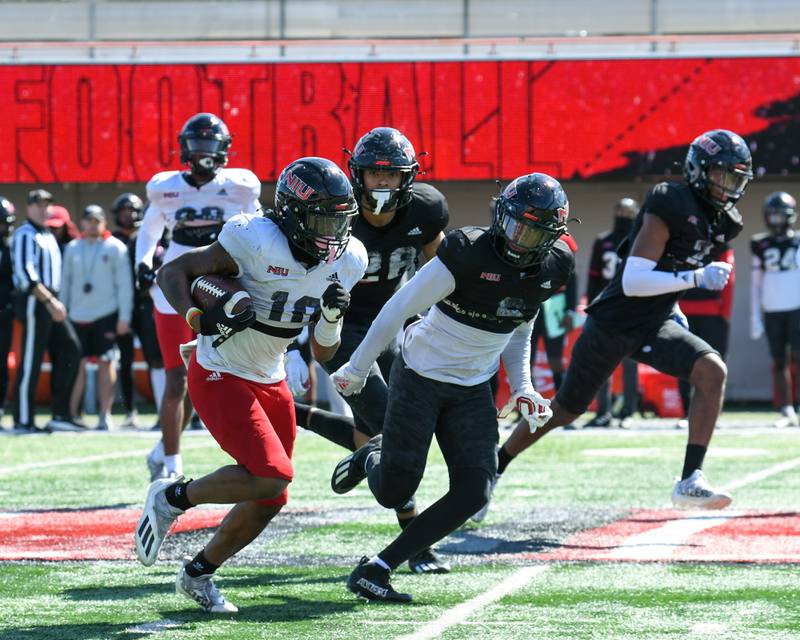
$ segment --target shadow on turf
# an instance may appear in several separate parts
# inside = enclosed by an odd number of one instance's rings
[[[448,554],[473,555],[483,555],[487,553],[509,554],[522,553],[532,553],[543,552],[564,546],[559,542],[553,539],[535,538],[518,540],[480,535],[468,530],[459,530],[450,534],[445,543],[441,543],[436,547],[441,551]]]
[[[63,593],[66,597],[74,600],[103,601],[114,601],[139,599],[162,593],[174,594],[175,590],[174,581],[174,575],[170,574],[161,581],[144,584],[64,589]],[[271,573],[259,572],[251,576],[226,576],[222,575],[214,581],[223,592],[228,588],[246,589],[251,588],[256,589],[276,586],[286,584],[345,584],[347,575],[323,577],[297,575],[282,573]],[[280,598],[280,593],[275,595]]]
[[[254,622],[285,622],[304,621],[349,612],[363,605],[355,596],[349,598],[343,593],[343,599],[334,601],[305,599],[288,596],[269,590],[263,590],[249,597],[256,596],[260,599],[270,599],[276,601],[263,604],[243,605],[242,601],[234,601],[239,607],[239,612],[231,616],[231,620]],[[180,608],[166,610],[161,608],[160,613],[163,617],[180,622],[192,622],[211,619],[208,614],[200,610],[188,600],[182,599],[183,603]],[[214,616],[213,620],[219,620],[220,616]]]
[[[6,631],[11,635],[4,635],[0,637],[18,640],[40,640],[44,638],[57,638],[61,640],[85,640],[89,638],[136,637],[142,637],[141,634],[124,634],[125,629],[132,627],[136,624],[108,624],[98,623],[88,624],[68,624],[35,626],[23,628],[11,628]]]

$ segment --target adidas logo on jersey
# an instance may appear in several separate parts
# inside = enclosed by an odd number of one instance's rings
[[[225,188],[223,186],[217,194],[219,196],[227,196],[228,194]]]
[[[206,381],[218,381],[223,379],[221,374],[217,371],[213,371],[206,377]]]
[[[334,272],[334,273],[330,275],[325,279],[328,281],[335,282],[339,282],[340,280],[338,274],[338,272]]]
[[[419,235],[422,235],[422,231],[419,227],[415,227],[406,233],[409,236]]]
[[[551,281],[551,280],[544,281],[546,282],[541,283],[540,287],[544,289],[548,289],[552,288]]]

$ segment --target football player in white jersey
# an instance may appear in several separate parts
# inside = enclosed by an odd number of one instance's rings
[[[256,213],[261,207],[259,200],[261,185],[255,174],[246,169],[226,168],[231,139],[227,126],[221,119],[211,113],[198,113],[187,121],[178,136],[181,160],[186,166],[186,170],[157,173],[147,185],[148,206],[142,221],[136,243],[137,288],[149,289],[154,302],[154,314],[157,334],[166,373],[166,382],[159,410],[162,438],[147,457],[151,480],[164,476],[178,476],[182,474],[182,460],[179,452],[180,436],[191,416],[191,406],[186,399],[186,370],[179,353],[179,345],[191,341],[194,337],[190,328],[170,304],[154,280],[153,257],[164,230],[171,232],[171,241],[163,257],[164,264],[194,248],[209,245],[216,240],[225,221],[240,213]]]
[[[285,167],[276,186],[275,209],[264,217],[244,214],[227,221],[214,244],[184,254],[160,268],[158,281],[168,301],[200,337],[188,368],[188,390],[197,411],[218,444],[237,462],[196,480],[161,478],[150,485],[143,513],[135,532],[136,550],[142,564],[151,565],[172,522],[189,507],[206,503],[235,504],[207,546],[180,569],[175,588],[210,612],[234,612],[237,608],[225,600],[210,580],[216,568],[256,538],[287,501],[287,487],[294,474],[291,459],[296,430],[293,398],[285,381],[284,358],[286,348],[308,324],[313,357],[323,363],[332,357],[339,346],[343,314],[349,303],[349,290],[364,276],[369,259],[362,243],[351,236],[351,224],[358,211],[349,180],[334,162],[320,158],[302,158]],[[212,273],[238,277],[251,296],[253,307],[232,318],[218,305],[203,312],[193,306],[189,283],[196,277]],[[232,335],[216,346],[219,324],[224,324]]]

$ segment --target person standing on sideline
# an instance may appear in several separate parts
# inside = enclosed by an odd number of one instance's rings
[[[80,237],[80,233],[77,227],[71,218],[69,211],[63,206],[53,204],[49,209],[48,217],[45,224],[54,236],[63,255],[63,253],[68,243]]]
[[[97,359],[98,370],[99,430],[109,430],[112,426],[111,411],[116,380],[116,354],[115,343],[117,336],[129,334],[132,311],[133,284],[126,247],[119,240],[107,234],[105,214],[100,205],[90,204],[84,210],[81,222],[83,237],[69,243],[64,253],[62,280],[62,299],[81,342],[82,354],[79,373],[71,397],[72,415],[79,415],[84,393],[87,358],[93,357]]]
[[[15,221],[15,207],[8,199],[0,195],[0,419],[4,415],[8,384],[8,355],[10,350],[13,331],[14,312],[13,307],[13,282],[10,237]]]
[[[628,237],[634,226],[634,221],[639,209],[639,203],[631,197],[624,197],[614,206],[614,220],[612,229],[598,236],[593,245],[589,268],[587,291],[587,303],[591,303],[612,280],[621,261],[616,248]],[[625,428],[638,406],[638,364],[629,357],[622,360],[623,380],[623,406],[618,418],[620,427]],[[596,396],[597,406],[596,415],[586,423],[585,427],[610,427],[612,423],[612,393],[610,378],[601,387]]]
[[[35,426],[35,397],[44,351],[48,351],[52,365],[51,377],[52,417],[45,430],[80,430],[85,427],[76,421],[70,409],[70,394],[77,374],[80,357],[80,344],[74,329],[58,296],[61,286],[62,259],[58,243],[46,225],[53,199],[51,194],[43,189],[35,189],[27,195],[27,221],[17,229],[12,239],[13,277],[17,292],[15,304],[17,316],[24,324],[20,362],[17,372],[14,415],[15,429],[23,433],[36,433],[42,431]]]
[[[786,192],[779,191],[768,195],[763,206],[764,222],[769,232],[755,235],[751,240],[752,266],[751,289],[751,339],[758,340],[766,332],[771,357],[773,361],[778,400],[781,415],[775,422],[776,427],[798,426],[799,422],[793,402],[800,398],[800,371],[793,387],[790,366],[790,360],[800,367],[800,243],[800,237],[794,229],[797,219],[797,206],[795,198]]]
[[[137,412],[135,407],[133,366],[134,352],[134,334],[138,337],[144,357],[147,362],[156,408],[160,406],[161,398],[163,394],[165,377],[163,361],[158,343],[153,315],[153,302],[149,292],[134,287],[131,331],[117,336],[117,343],[120,352],[119,379],[126,415],[122,427],[136,427]],[[126,246],[129,259],[131,277],[132,281],[135,273],[135,248],[137,232],[143,214],[144,204],[137,194],[128,192],[120,195],[113,201],[111,209],[116,228],[112,235]]]
[[[161,477],[183,475],[183,464],[180,452],[180,438],[191,417],[192,411],[187,395],[187,371],[179,353],[179,346],[192,340],[195,336],[188,324],[172,307],[155,281],[154,256],[165,229],[171,231],[172,238],[162,260],[165,264],[194,248],[211,245],[217,238],[225,221],[240,213],[254,213],[260,210],[261,183],[251,171],[241,168],[226,168],[232,139],[227,127],[221,119],[211,113],[197,113],[186,122],[178,136],[180,160],[187,167],[181,171],[167,171],[156,174],[147,184],[148,204],[136,240],[136,286],[143,291],[149,290],[153,300],[156,330],[166,373],[166,382],[159,413],[162,438],[146,458],[151,480]]]

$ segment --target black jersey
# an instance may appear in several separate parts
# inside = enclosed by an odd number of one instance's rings
[[[534,318],[541,303],[566,284],[574,270],[574,254],[564,241],[559,240],[542,264],[520,269],[503,262],[492,247],[492,240],[486,227],[465,227],[449,232],[437,251],[437,256],[452,274],[456,283],[455,291],[435,305],[439,310],[460,323],[479,329],[496,333],[510,333],[521,324]]]
[[[618,252],[618,248],[628,235],[631,230],[616,224],[614,228],[599,235],[594,242],[590,259],[587,290],[587,299],[591,302],[613,278],[621,261]]]
[[[800,235],[793,233],[792,234],[778,236],[768,233],[763,233],[752,236],[750,245],[752,254],[758,261],[760,269],[765,272],[791,271],[797,269],[797,252],[800,245]]]
[[[0,238],[0,313],[11,304],[14,286],[13,282],[11,249],[8,241],[4,238]]]
[[[373,227],[364,217],[367,213],[358,215],[353,225],[353,235],[363,243],[368,252],[369,262],[364,278],[351,290],[351,302],[344,321],[359,324],[370,324],[383,306],[404,281],[404,276],[409,277],[415,273],[422,248],[431,242],[446,228],[449,218],[447,202],[442,193],[427,183],[415,183],[410,203],[398,209],[390,223],[383,227]]]
[[[711,262],[717,250],[739,234],[743,227],[741,216],[735,208],[727,212],[712,211],[684,182],[662,182],[651,189],[635,221],[633,233],[620,246],[619,251],[622,262],[611,282],[587,308],[587,312],[601,325],[621,330],[643,325],[659,325],[669,316],[675,303],[680,297],[680,292],[672,292],[658,295],[629,297],[622,291],[622,273],[633,239],[642,228],[644,214],[652,214],[660,218],[668,228],[670,236],[654,270],[673,273],[696,269]]]

